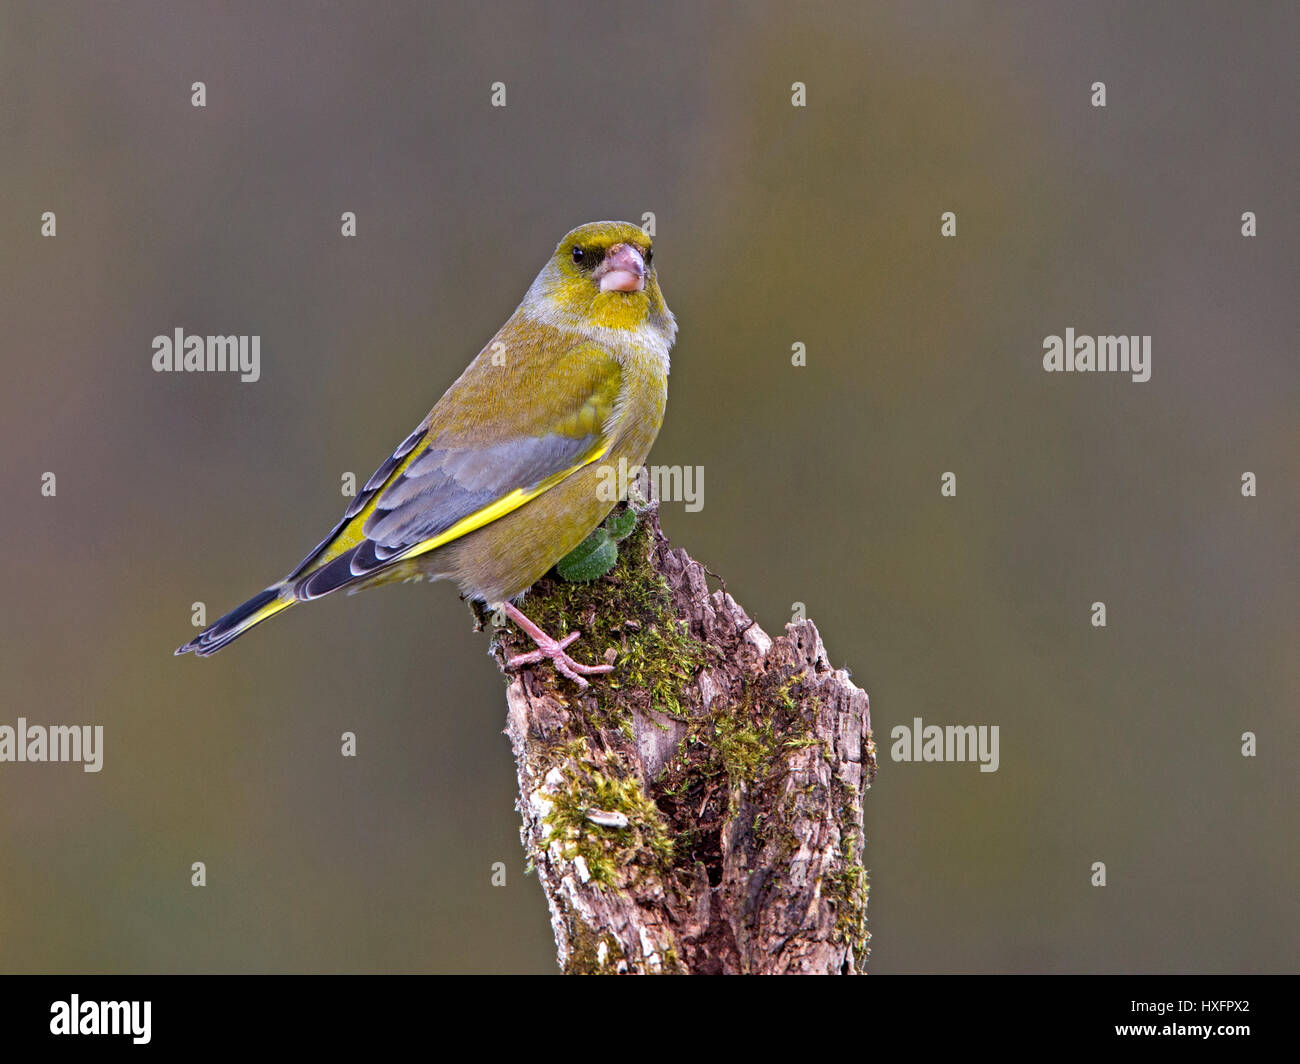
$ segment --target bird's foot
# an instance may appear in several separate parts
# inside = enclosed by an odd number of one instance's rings
[[[536,650],[514,656],[506,662],[506,667],[512,669],[547,659],[551,660],[559,673],[571,680],[582,690],[589,686],[584,676],[605,673],[613,671],[613,665],[607,664],[591,666],[576,662],[566,652],[566,648],[580,637],[578,632],[572,632],[560,640],[556,640],[543,631],[516,607],[507,602],[502,605],[506,615],[528,634],[537,646]]]

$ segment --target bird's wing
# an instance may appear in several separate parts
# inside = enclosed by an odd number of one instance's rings
[[[424,554],[508,514],[608,452],[607,428],[615,410],[621,382],[619,361],[594,343],[584,343],[551,357],[520,359],[516,365],[494,365],[486,350],[437,404],[425,422],[403,442],[366,483],[335,528],[286,579],[297,599],[311,599],[372,577],[392,564]],[[532,408],[533,414],[515,418],[505,396]],[[538,392],[545,394],[545,404],[529,403],[529,396]],[[543,424],[535,415],[539,404],[550,411]],[[522,382],[522,392],[509,385]]]

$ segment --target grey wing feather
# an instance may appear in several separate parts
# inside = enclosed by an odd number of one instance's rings
[[[389,556],[449,529],[452,525],[517,489],[529,490],[548,477],[573,466],[595,445],[595,437],[571,438],[553,435],[520,439],[473,450],[448,450],[432,448],[418,458],[380,497],[364,528],[367,537],[376,541]]]
[[[380,492],[363,528],[364,540],[301,579],[294,589],[298,598],[315,598],[374,574],[418,544],[437,535],[513,491],[530,489],[549,477],[574,467],[598,444],[597,436],[570,437],[553,434],[539,437],[521,437],[491,446],[468,449],[431,446]],[[348,510],[355,516],[374,493],[372,486],[380,475],[376,473]],[[292,575],[298,576],[306,565],[329,544],[329,539]],[[332,540],[348,522],[347,517],[330,536]],[[378,484],[389,477],[396,466],[395,460]]]
[[[428,428],[422,426],[411,433],[393,453],[384,461],[349,505],[343,517],[324,539],[314,548],[285,579],[286,583],[295,580],[322,554],[343,530],[352,518],[356,516],[384,484],[398,465],[425,437]]]

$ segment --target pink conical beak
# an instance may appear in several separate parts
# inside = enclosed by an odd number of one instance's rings
[[[646,269],[644,259],[638,248],[629,244],[620,244],[610,248],[597,272],[601,292],[617,291],[622,292],[642,291],[645,286],[645,275]]]

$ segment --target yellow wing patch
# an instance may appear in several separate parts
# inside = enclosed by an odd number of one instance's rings
[[[445,531],[415,545],[398,555],[393,560],[406,560],[429,552],[482,527],[517,509],[532,499],[540,495],[582,468],[600,459],[609,450],[606,444],[594,452],[582,462],[568,469],[552,475],[528,490],[517,489],[486,507],[466,517]]]
[[[424,454],[429,442],[427,438],[395,466],[392,471],[365,506],[346,522],[344,526],[336,532],[329,544],[313,562],[311,566],[294,575],[302,576],[315,571],[365,540],[364,530],[366,522],[376,508],[386,489],[417,459]]]

